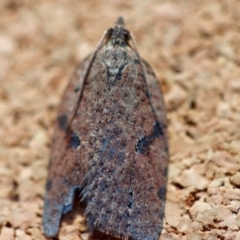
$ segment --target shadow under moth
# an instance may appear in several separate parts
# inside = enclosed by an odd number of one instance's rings
[[[119,18],[115,27],[107,30],[94,53],[85,59],[76,71],[65,91],[59,110],[52,145],[46,191],[44,202],[43,225],[44,232],[47,237],[56,236],[58,232],[61,216],[72,210],[74,197],[76,190],[80,190],[81,200],[86,203],[85,214],[89,231],[95,231],[122,239],[143,240],[157,240],[161,232],[163,223],[168,155],[166,113],[162,93],[158,82],[151,68],[139,55],[132,35],[124,26],[123,19]]]

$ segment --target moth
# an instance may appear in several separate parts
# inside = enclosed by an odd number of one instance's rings
[[[43,221],[44,234],[48,237],[57,236],[62,215],[72,210],[74,197],[77,189],[81,194],[81,199],[86,205],[85,214],[89,231],[92,232],[97,231],[121,239],[144,240],[157,240],[162,229],[164,210],[168,154],[166,111],[160,86],[150,66],[140,58],[133,36],[124,26],[123,18],[119,18],[115,26],[107,30],[94,53],[85,59],[76,70],[65,91],[59,110],[52,144],[44,204]]]

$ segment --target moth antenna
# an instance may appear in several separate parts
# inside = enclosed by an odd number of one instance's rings
[[[132,41],[133,45],[133,47],[134,51],[138,54],[137,55],[139,58],[140,60],[140,58],[137,48],[135,40],[133,34],[130,32],[129,36]]]
[[[83,84],[84,84],[86,80],[89,73],[89,71],[96,56],[99,50],[101,49],[102,45],[109,34],[110,30],[109,30],[105,31],[105,32],[97,45],[97,47],[94,53],[93,54],[91,60],[90,58],[89,66],[88,66],[84,75]],[[67,126],[69,129],[70,127],[72,122],[77,112],[77,108],[81,100],[82,94],[82,90],[81,93],[80,93],[76,104],[74,110],[73,109],[71,116],[70,114],[69,120]]]
[[[134,37],[132,33],[130,31],[130,37],[132,41],[133,45],[133,48],[138,58],[141,59],[137,49],[136,43]],[[145,73],[144,75],[144,79],[146,86],[148,92],[148,87]],[[141,66],[143,72],[144,72],[144,68],[142,62],[140,62],[140,66]],[[155,117],[157,117],[156,114],[156,113],[152,107],[152,110]]]
[[[120,16],[116,22],[116,26],[119,26],[124,27],[125,25],[125,24],[124,20],[122,16]]]

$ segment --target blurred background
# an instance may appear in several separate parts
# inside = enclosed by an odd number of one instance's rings
[[[0,0],[0,190],[0,240],[16,239],[20,240],[45,239],[41,231],[41,220],[44,190],[52,131],[58,105],[63,91],[78,63],[95,50],[97,44],[105,30],[113,26],[119,16],[123,16],[127,27],[134,35],[140,56],[151,64],[162,86],[168,112],[170,157],[168,190],[166,203],[165,223],[161,239],[167,240],[190,239],[240,239],[240,215],[238,211],[240,204],[240,163],[239,153],[240,139],[240,59],[240,2],[236,0],[146,0],[142,1],[130,0],[95,1],[59,0]],[[88,239],[88,233],[81,209],[74,215],[70,214],[64,219],[58,239]]]

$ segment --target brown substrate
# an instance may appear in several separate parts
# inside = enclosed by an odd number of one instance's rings
[[[63,90],[77,63],[93,51],[104,31],[113,25],[119,15],[124,16],[129,30],[134,33],[140,55],[152,65],[163,87],[166,104],[168,109],[170,158],[165,223],[161,239],[166,240],[190,239],[227,240],[240,239],[240,189],[240,153],[240,59],[240,5],[237,0],[183,1],[139,1],[135,0],[95,1],[64,1],[1,0],[0,5],[0,174],[0,240],[18,240],[45,239],[41,231],[41,223],[44,189],[46,177],[50,142],[57,109]],[[89,239],[82,209],[77,209],[63,218],[59,239],[64,240],[77,239]]]

